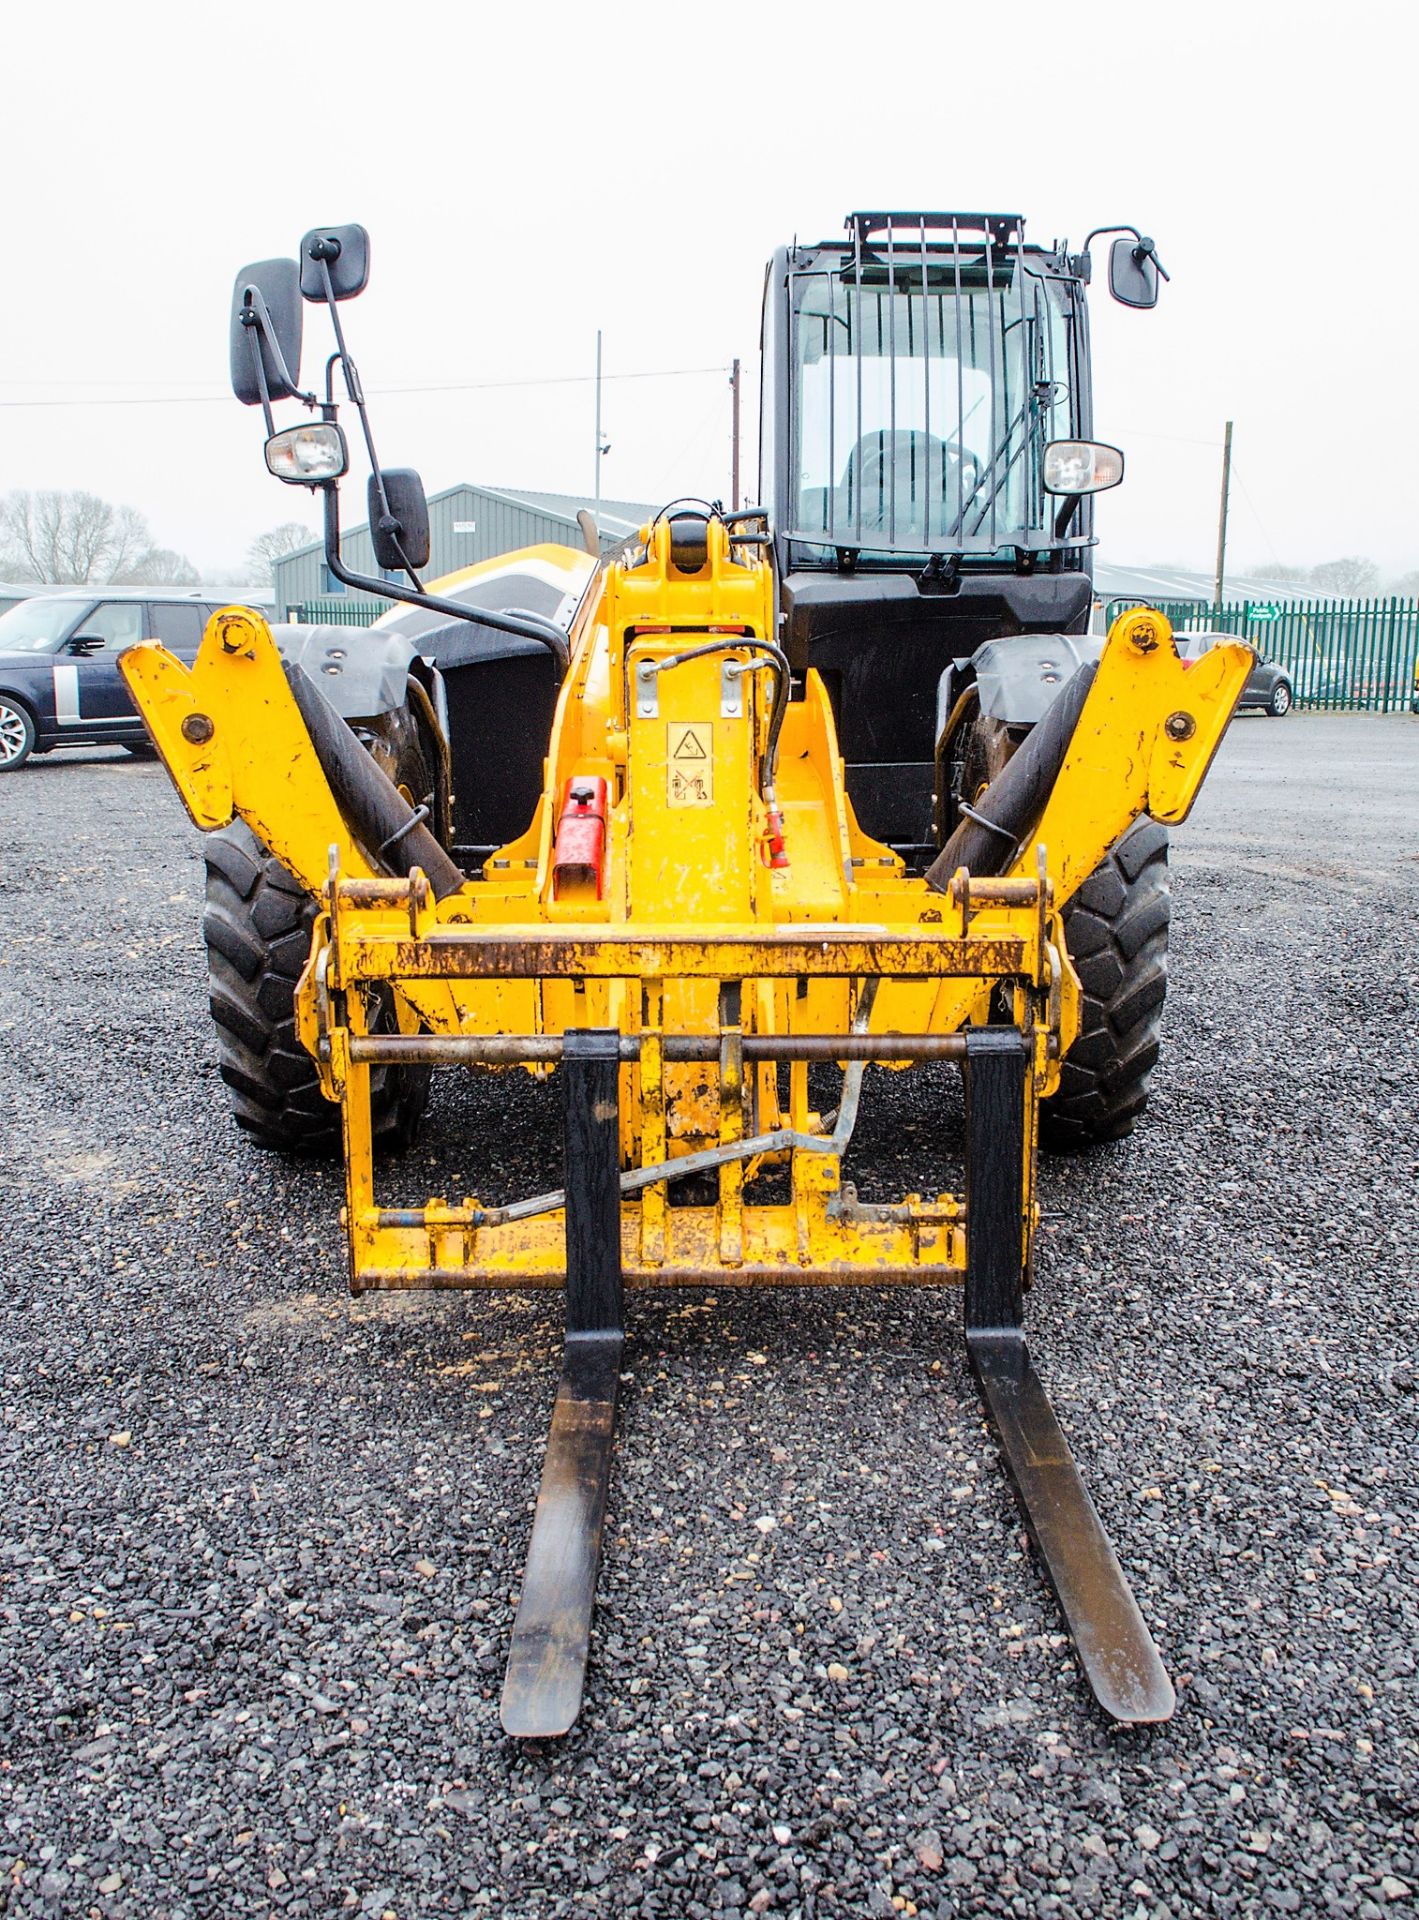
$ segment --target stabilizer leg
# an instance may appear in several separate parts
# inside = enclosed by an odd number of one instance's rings
[[[1150,1724],[1171,1718],[1176,1702],[1171,1683],[1079,1473],[1030,1357],[1023,1331],[1022,1281],[1026,1074],[1029,1068],[1029,1042],[1014,1029],[975,1028],[967,1030],[966,1093],[966,1156],[967,1256],[964,1327],[971,1363],[1023,1508],[1027,1526],[1061,1606],[1087,1679],[1103,1711],[1122,1724]]]
[[[562,1368],[502,1695],[501,1716],[505,1732],[519,1738],[553,1738],[569,1731],[581,1707],[606,1506],[623,1340],[617,1099],[617,1034],[591,1031],[566,1033],[562,1070],[566,1094],[566,1316]]]

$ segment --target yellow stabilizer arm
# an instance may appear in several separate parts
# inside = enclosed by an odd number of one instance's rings
[[[119,655],[119,669],[194,825],[209,831],[229,824],[236,813],[314,896],[325,887],[331,844],[339,848],[340,871],[345,878],[373,878],[374,870],[349,834],[286,679],[280,655],[264,618],[247,608],[220,609],[210,620],[191,670],[155,641],[136,644]]]
[[[1038,845],[1043,842],[1057,908],[1074,894],[1140,813],[1172,825],[1186,818],[1255,662],[1252,650],[1241,642],[1218,645],[1191,664],[1179,659],[1166,616],[1150,608],[1134,608],[1115,619],[1096,674],[1038,826],[1010,870],[1011,877],[1034,878],[1038,871]]]

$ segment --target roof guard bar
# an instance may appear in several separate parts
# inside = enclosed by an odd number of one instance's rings
[[[1014,214],[931,212],[873,212],[855,211],[846,218],[845,227],[859,247],[867,248],[873,234],[886,234],[893,230],[919,230],[923,233],[938,229],[959,238],[961,234],[982,234],[996,247],[1024,244],[1024,217]]]

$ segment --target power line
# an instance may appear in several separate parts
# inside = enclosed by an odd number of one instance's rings
[[[1263,519],[1247,486],[1239,465],[1233,462],[1233,474],[1250,509],[1264,540],[1270,548],[1274,562],[1282,565],[1286,564],[1282,559],[1269,528]]]
[[[1113,430],[1122,436],[1132,438],[1161,441],[1220,449],[1223,443],[1221,440],[1202,439],[1190,436],[1183,436],[1132,429],[1122,426],[1117,426]]]
[[[230,394],[223,393],[131,396],[110,396],[91,398],[0,399],[0,409],[45,409],[79,407],[121,407],[167,405],[230,404]],[[366,388],[370,397],[540,388],[593,383],[595,375],[573,375],[499,381],[462,382]],[[639,370],[603,375],[604,382],[678,378],[728,373],[729,363],[721,365],[686,368]]]

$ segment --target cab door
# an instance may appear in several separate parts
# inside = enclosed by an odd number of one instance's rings
[[[78,619],[54,664],[55,714],[60,730],[102,735],[142,729],[117,667],[118,655],[127,647],[146,637],[147,604],[137,600],[100,601]]]

